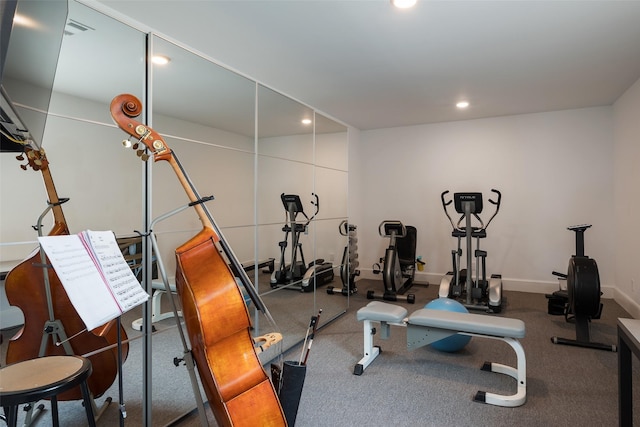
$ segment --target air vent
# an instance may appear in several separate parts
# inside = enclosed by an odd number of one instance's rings
[[[71,19],[66,23],[64,34],[69,36],[85,32],[90,30],[91,31],[95,30],[95,29],[87,25],[81,23],[72,19]]]

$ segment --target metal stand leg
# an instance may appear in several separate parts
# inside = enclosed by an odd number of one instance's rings
[[[165,268],[163,263],[155,234],[151,231],[150,236],[154,253],[156,254],[158,269],[164,285],[166,293],[169,297],[174,316],[182,343],[184,351],[182,359],[174,358],[174,364],[178,367],[181,360],[186,365],[189,375],[195,399],[201,426],[205,427],[208,426],[204,405],[195,371],[195,364],[193,360],[192,354],[186,339],[178,311]],[[161,216],[152,222],[152,227],[158,222],[178,213],[191,206],[187,205]]]

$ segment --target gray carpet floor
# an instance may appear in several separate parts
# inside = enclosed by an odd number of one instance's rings
[[[474,337],[459,353],[443,353],[429,347],[406,351],[406,329],[394,326],[389,340],[375,340],[383,352],[360,377],[353,375],[354,366],[363,355],[363,326],[356,319],[356,310],[367,304],[366,293],[367,289],[382,290],[382,282],[362,280],[357,283],[359,292],[351,298],[349,312],[318,332],[310,354],[296,425],[302,427],[374,425],[383,426],[613,426],[618,424],[617,353],[551,344],[550,336],[575,338],[575,327],[561,316],[547,315],[547,300],[543,294],[515,292],[505,292],[507,305],[501,316],[522,319],[526,325],[526,337],[521,341],[526,353],[527,369],[527,402],[519,408],[505,408],[473,402],[473,397],[478,390],[507,394],[515,393],[516,382],[508,376],[479,370],[485,360],[515,366],[515,353],[505,342]],[[173,358],[182,354],[182,348],[173,319],[167,319],[157,324],[159,332],[153,336],[152,420],[154,425],[198,426],[194,395],[185,366],[174,367]],[[123,367],[124,395],[127,413],[126,426],[142,426],[142,339],[131,342],[129,356]],[[602,318],[591,323],[591,337],[593,341],[613,344],[617,342],[616,322],[619,317],[630,316],[613,300],[605,300]],[[84,411],[79,402],[60,402],[61,426],[85,426]],[[117,382],[96,402],[100,405],[108,395],[114,399],[99,421],[98,426],[118,426],[118,391]],[[398,303],[413,311],[437,296],[437,285],[428,287],[416,286],[410,290],[416,295],[416,305]],[[640,374],[638,359],[634,357],[634,425],[640,425]],[[47,410],[33,425],[42,426],[51,425],[50,415]],[[300,346],[286,354],[285,359],[297,360],[300,354]],[[140,313],[128,313],[122,321],[127,326]],[[4,331],[3,360],[8,338],[15,331]],[[209,425],[217,425],[209,412]],[[330,298],[345,298],[339,294]]]

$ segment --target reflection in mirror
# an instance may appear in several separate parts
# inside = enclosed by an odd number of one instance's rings
[[[30,28],[36,41],[24,44],[18,54],[8,53],[3,85],[11,86],[12,98],[26,107],[17,107],[27,123],[30,115],[49,116],[40,142],[45,149],[51,175],[61,196],[71,199],[63,206],[71,233],[87,228],[98,229],[111,229],[118,233],[130,233],[139,222],[141,190],[140,185],[140,167],[122,168],[114,160],[108,143],[115,143],[116,149],[122,138],[120,133],[115,131],[108,110],[108,103],[116,91],[125,89],[140,94],[144,85],[144,34],[76,2],[69,2],[67,15],[67,2],[35,2],[23,1],[18,3],[18,10],[34,8],[33,16],[54,20],[49,23],[42,22]],[[43,190],[41,173],[26,173],[19,168],[14,155],[2,154],[2,196],[5,201],[13,200],[20,203],[2,203],[0,209],[0,227],[3,240],[1,260],[19,258],[31,251],[36,237],[32,225],[46,206],[47,196]],[[56,39],[44,30],[58,28],[62,41],[60,51],[48,51],[51,43],[39,43],[41,37]],[[123,57],[138,59],[125,68],[104,65],[120,63]],[[68,28],[70,24],[82,23],[91,28],[84,31]],[[54,85],[50,96],[41,97],[48,81]],[[51,219],[48,215],[43,224],[43,232],[48,232]],[[50,69],[58,69],[48,77],[39,75]],[[9,242],[30,242],[24,245],[4,246]],[[110,180],[114,169],[118,169],[118,179]],[[9,62],[13,57],[20,60],[14,65]],[[29,197],[24,197],[23,189],[28,189]],[[122,216],[122,206],[126,206],[126,214]],[[19,34],[25,29],[16,25]],[[97,60],[97,51],[103,59]],[[19,76],[24,80],[12,79]]]
[[[290,222],[281,198],[282,193],[299,196],[302,208],[307,216],[311,217],[315,209],[312,203],[313,166],[285,160],[259,156],[258,165],[258,211],[263,212],[270,208],[270,216],[274,218],[273,223],[260,223],[257,237],[259,259],[274,259],[274,271],[270,274],[259,274],[258,281],[259,290],[283,334],[285,348],[295,344],[302,336],[309,321],[308,317],[313,309],[313,292],[302,288],[306,266],[313,261],[313,221],[309,222],[300,211],[295,219],[298,225],[294,225]],[[287,177],[296,178],[282,181]],[[291,259],[295,251],[295,260]]]
[[[266,87],[260,85],[258,89],[258,151],[260,155],[276,157],[299,162],[313,163],[313,110],[301,104]]]
[[[348,171],[348,140],[347,127],[320,114],[316,113],[315,116],[315,165],[322,167],[331,168],[343,171]],[[343,190],[346,191],[346,186]],[[346,203],[344,207],[346,210]]]
[[[192,52],[156,36],[153,43],[154,55],[163,57],[169,61],[165,64],[153,64],[153,127],[164,134],[175,135],[194,144],[203,144],[226,147],[254,153],[255,115],[255,83]],[[222,170],[215,177],[225,176],[227,183],[234,178],[233,168],[228,171]],[[248,171],[235,171],[244,173]]]
[[[326,286],[342,287],[338,271],[346,241],[337,228],[347,216],[347,150],[346,127],[317,114],[313,110],[157,36],[153,36],[153,52],[170,57],[169,65],[152,68],[150,122],[179,157],[201,196],[216,196],[207,205],[240,261],[248,264],[273,259],[273,272],[281,262],[281,243],[285,238],[286,213],[280,194],[298,194],[309,218],[315,212],[314,193],[319,197],[319,213],[298,236],[307,265],[321,257],[332,266],[333,281],[309,292],[289,290],[287,286],[271,286],[272,275],[268,264],[249,271],[286,340],[284,349],[303,339],[311,316],[323,309],[322,324],[345,308],[348,298],[327,295]],[[128,235],[141,228],[144,172],[150,168],[153,184],[153,218],[186,203],[184,192],[167,164],[145,169],[133,152],[121,149],[122,132],[113,126],[108,107],[115,94],[130,93],[142,100],[145,84],[145,34],[72,0],[67,21],[73,27],[63,40],[46,127],[42,139],[55,170],[56,184],[62,196],[72,199],[64,206],[72,234],[84,229],[110,229],[119,235]],[[47,200],[39,174],[20,171],[13,156],[2,155],[2,200],[19,202],[0,204],[1,260],[21,257],[33,249],[36,236],[31,226]],[[174,249],[201,229],[196,216],[186,211],[157,226],[158,242],[169,273],[175,271]],[[174,387],[189,390],[188,376],[182,371],[169,375],[161,367],[166,360],[153,360],[154,376],[167,376]],[[182,352],[174,334],[154,334],[153,345]],[[153,394],[159,405],[171,400],[166,391],[157,388],[164,383],[153,380]],[[139,352],[124,365],[126,379],[137,375],[132,372],[141,356]],[[191,408],[191,401],[188,408],[173,408],[164,415],[154,405],[154,424],[162,424],[162,416]],[[161,332],[175,326],[175,319],[166,319],[153,325]],[[27,106],[31,97],[22,91],[15,97]],[[281,263],[291,263],[291,242]],[[20,4],[59,5],[66,2],[24,2]],[[256,321],[256,334],[270,332]],[[15,183],[30,190],[26,198]],[[9,246],[13,242],[29,242],[25,247]],[[109,389],[104,397],[116,395],[117,391]],[[248,304],[249,313],[254,314],[255,306]],[[162,312],[169,310],[164,297]],[[138,334],[126,323],[130,335]],[[310,124],[302,124],[303,117],[311,119]],[[32,105],[46,112],[46,106]]]
[[[119,149],[122,133],[113,126],[108,109],[110,99],[119,89],[141,94],[144,83],[144,34],[75,2],[69,2],[68,17],[66,1],[37,2],[21,1],[18,7],[36,7],[44,18],[58,20],[62,14],[62,25],[58,28],[62,40],[60,52],[43,42],[21,47],[18,53],[18,71],[26,80],[32,72],[49,69],[50,54],[54,56],[53,67],[56,71],[51,99],[37,97],[44,89],[35,81],[21,81],[12,97],[21,104],[27,122],[29,111],[45,116],[49,113],[39,142],[46,151],[47,162],[34,163],[39,167],[24,171],[19,168],[14,155],[2,154],[0,233],[2,237],[2,272],[12,262],[34,252],[38,233],[53,235],[75,234],[85,229],[111,230],[118,235],[131,234],[140,224],[142,193],[139,162],[132,167],[123,166],[129,154]],[[6,347],[7,363],[18,362],[20,352],[8,349],[22,339],[30,340],[31,358],[39,356],[39,352],[62,354],[66,352],[89,357],[94,368],[89,383],[99,408],[118,396],[115,378],[117,366],[114,334],[121,330],[111,324],[102,335],[83,331],[84,324],[70,321],[76,313],[57,279],[50,283],[55,303],[52,310],[43,290],[42,268],[35,265],[35,274],[30,276],[32,288],[21,286],[21,291],[26,294],[29,304],[23,305],[25,329],[19,331]],[[63,335],[51,335],[50,330],[61,331],[44,323],[54,318],[60,322],[71,341],[52,350],[39,350],[42,342],[63,339]],[[65,199],[69,200],[47,214],[40,231],[33,228],[49,203]],[[5,328],[20,326],[5,322],[5,307],[2,303],[0,324]],[[138,365],[124,363],[124,377],[131,376]],[[31,29],[37,33],[57,26],[42,24]],[[7,67],[7,74],[3,74],[3,84],[9,85],[12,71]],[[91,385],[92,378],[107,378],[99,387]],[[113,66],[123,62],[123,57],[135,59],[125,67]],[[97,342],[90,336],[103,336],[106,340]],[[74,24],[79,34],[69,29],[69,23]],[[37,319],[35,315],[44,313],[46,318]],[[64,216],[56,215],[56,210],[64,211]],[[117,408],[110,416],[118,418]],[[87,28],[81,31],[79,23],[83,23]],[[123,325],[122,332],[131,330]],[[31,258],[25,262],[33,265]]]
[[[2,23],[0,38],[1,47],[0,56],[0,109],[1,152],[9,151],[22,152],[24,148],[13,140],[23,141],[31,139],[37,147],[41,145],[53,84],[67,13],[66,4],[49,2],[41,4],[23,1],[19,3],[13,2],[3,2],[0,8]],[[33,52],[33,55],[25,55],[25,52]]]
[[[255,109],[256,87],[255,83],[195,53],[154,35],[153,42],[153,54],[165,57],[167,64],[153,64],[153,103],[152,120],[153,128],[163,135],[184,173],[200,197],[215,197],[204,205],[219,228],[235,259],[243,265],[250,278],[258,274],[255,253]],[[154,229],[159,241],[160,255],[164,262],[171,282],[176,268],[174,251],[201,231],[203,226],[192,207],[159,223]],[[154,218],[190,202],[185,193],[185,183],[178,180],[172,168],[165,164],[154,165],[152,181]],[[245,287],[241,286],[255,335],[274,331],[269,319],[258,310]],[[219,321],[220,312],[208,310],[200,316],[201,327],[206,328],[209,322]],[[187,334],[196,333],[197,329],[194,324],[187,324]],[[181,298],[188,298],[189,292],[184,292]],[[224,254],[228,262],[233,258]],[[202,270],[203,277],[211,277]],[[274,346],[273,351],[281,346]]]
[[[302,292],[309,289],[302,283],[314,255],[314,222],[309,220],[316,211],[313,179],[313,111],[307,107],[263,86],[258,86],[257,125],[257,190],[258,258],[275,258],[274,271],[269,277],[260,276],[259,290],[268,306],[273,307],[272,312],[283,334],[286,348],[303,339],[311,315],[314,309],[314,292]],[[282,194],[299,197],[299,203],[283,202]],[[302,119],[309,119],[309,124],[303,124]],[[318,196],[322,207],[322,194]]]
[[[250,264],[254,262],[254,211],[255,83],[192,52],[156,36],[153,41],[154,56],[166,57],[167,64],[153,64],[153,128],[164,136],[166,143],[172,150],[200,196],[215,196],[206,206],[230,244],[240,262]],[[201,230],[201,224],[191,208],[158,224],[156,231],[162,248],[167,248],[160,253],[171,276],[175,270],[174,249]],[[177,208],[189,200],[171,168],[165,165],[153,169],[153,211],[155,217]]]
[[[348,243],[348,237],[341,232],[341,223],[347,219],[348,159],[348,148],[347,127],[316,112],[315,117],[314,172],[315,190],[320,194],[324,194],[323,208],[317,218],[316,230],[315,253],[316,258],[325,259],[332,263],[335,274],[335,280],[326,287],[319,288],[316,294],[316,305],[323,307],[326,321],[343,313],[348,306],[349,291],[344,297],[341,290],[349,285],[343,281],[349,274],[342,275],[343,271],[348,274],[348,259],[344,256]]]
[[[65,28],[63,41],[54,84],[54,94],[51,101],[50,113],[111,124],[112,122],[107,106],[117,93],[130,93],[138,97],[142,95],[144,87],[144,78],[145,38],[142,33],[82,4],[72,1],[69,4],[69,16]],[[84,102],[98,103],[102,108],[85,109]]]

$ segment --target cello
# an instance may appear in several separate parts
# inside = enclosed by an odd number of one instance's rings
[[[113,383],[118,372],[118,350],[113,345],[117,343],[118,333],[115,320],[93,330],[88,331],[70,301],[60,281],[53,268],[43,268],[40,251],[35,252],[11,270],[6,277],[5,290],[9,303],[21,309],[25,320],[23,326],[8,343],[6,361],[9,364],[44,356],[72,354],[81,355],[94,353],[87,358],[92,362],[93,372],[87,382],[93,397],[100,397]],[[49,204],[53,213],[54,224],[48,236],[68,235],[69,231],[61,205],[68,200],[59,198],[55,188],[45,151],[41,148],[35,148],[22,141],[16,141],[24,144],[24,152],[16,158],[27,163],[19,166],[24,170],[31,168],[42,173]],[[57,396],[57,400],[79,400],[83,398],[79,386]],[[56,335],[71,338],[61,346],[56,341]],[[128,354],[128,344],[123,344],[121,356],[123,362]],[[44,271],[47,271],[50,299],[47,295]],[[121,326],[120,332],[122,341],[127,341],[126,332]],[[109,346],[110,350],[96,351]]]
[[[132,146],[143,160],[147,160],[145,148],[153,152],[154,162],[162,160],[169,163],[185,191],[203,226],[202,230],[175,250],[176,262],[176,287],[182,306],[183,317],[192,347],[192,351],[203,387],[217,422],[221,426],[286,426],[287,422],[276,392],[259,359],[251,332],[251,322],[248,310],[234,274],[221,252],[225,252],[241,280],[245,280],[245,288],[258,308],[265,312],[262,302],[246,276],[240,273],[239,263],[231,251],[225,250],[226,243],[216,230],[216,226],[175,155],[157,132],[135,120],[142,113],[142,104],[134,95],[120,94],[113,99],[110,106],[111,115],[120,128],[138,141]],[[266,348],[267,343],[261,346],[262,350]]]

